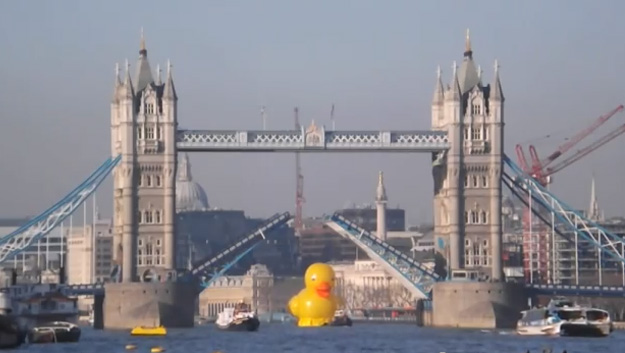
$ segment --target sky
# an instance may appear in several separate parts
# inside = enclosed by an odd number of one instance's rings
[[[451,78],[452,61],[462,61],[466,28],[470,29],[475,62],[481,65],[486,84],[492,79],[494,59],[498,59],[505,102],[505,150],[513,157],[515,144],[534,144],[543,157],[599,116],[624,103],[625,2],[557,0],[545,1],[413,1],[325,0],[309,1],[269,0],[116,1],[92,2],[69,0],[58,2],[34,1],[0,1],[0,218],[37,215],[75,187],[110,155],[110,102],[113,90],[115,64],[129,58],[132,70],[138,56],[140,32],[143,27],[152,69],[170,59],[179,100],[179,127],[197,129],[261,129],[260,106],[266,106],[268,129],[292,129],[295,105],[305,126],[313,120],[330,127],[330,108],[334,102],[337,129],[353,130],[428,129],[431,121],[430,108],[438,64],[447,83]],[[378,171],[384,171],[389,204],[406,208],[408,223],[431,222],[433,186],[429,154],[302,154],[306,217],[330,213],[351,203],[361,204],[374,201]],[[190,156],[195,180],[206,189],[211,207],[242,209],[250,216],[261,217],[294,209],[295,185],[293,154],[233,154],[195,153]],[[625,137],[621,137],[555,175],[552,191],[574,207],[588,208],[592,175],[596,177],[599,202],[607,216],[625,215],[624,156]],[[111,215],[112,184],[109,179],[97,193],[98,207],[104,216]],[[620,113],[584,142],[581,147],[623,124],[625,113]]]

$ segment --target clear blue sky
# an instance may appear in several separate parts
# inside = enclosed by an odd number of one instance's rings
[[[534,141],[544,155],[597,116],[624,102],[625,1],[365,1],[271,1],[73,1],[4,1],[0,3],[0,167],[0,217],[37,214],[65,194],[110,154],[109,109],[115,64],[129,58],[133,65],[138,55],[140,27],[144,28],[152,68],[171,58],[179,97],[180,126],[190,128],[260,128],[259,106],[267,105],[269,128],[291,128],[293,106],[300,106],[300,117],[307,125],[311,119],[327,124],[331,103],[336,103],[337,129],[428,129],[430,122],[430,106],[437,64],[441,64],[445,80],[449,80],[452,61],[462,59],[465,28],[471,29],[475,61],[482,65],[486,82],[491,81],[493,61],[499,59],[506,102],[506,150],[513,155],[514,145],[552,133],[552,138]],[[359,203],[373,201],[378,170],[384,170],[390,202],[406,208],[411,222],[431,220],[432,184],[429,155],[370,154],[366,155],[303,155],[307,216],[332,211],[350,201]],[[244,209],[254,217],[294,208],[293,155],[231,155],[195,154],[191,156],[194,178],[206,188],[211,206]],[[624,214],[625,196],[622,179],[625,169],[622,155],[624,136],[556,176],[553,190],[573,205],[587,208],[593,169],[597,179],[600,202],[608,215]],[[98,194],[103,214],[110,214],[111,183]],[[609,126],[614,128],[625,120],[622,113]]]

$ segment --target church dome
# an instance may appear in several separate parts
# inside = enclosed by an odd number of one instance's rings
[[[177,170],[176,189],[176,212],[182,212],[204,210],[209,208],[208,198],[202,186],[192,180],[191,165],[187,154],[185,153],[179,161]]]

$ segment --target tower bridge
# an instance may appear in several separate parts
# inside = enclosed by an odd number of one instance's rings
[[[134,76],[127,61],[123,75],[117,69],[111,103],[111,157],[81,185],[44,213],[16,231],[0,240],[0,262],[27,247],[61,222],[77,208],[110,172],[113,176],[113,257],[116,264],[118,282],[99,286],[74,286],[75,293],[105,291],[105,327],[127,327],[156,321],[169,326],[192,326],[193,312],[190,303],[194,303],[197,286],[175,267],[175,181],[178,152],[359,152],[428,153],[432,154],[434,227],[439,252],[445,256],[450,272],[486,279],[481,281],[449,281],[386,244],[383,230],[372,236],[337,214],[328,220],[331,227],[354,242],[393,273],[419,297],[430,298],[435,290],[434,307],[440,310],[440,324],[445,325],[451,320],[460,320],[459,316],[485,316],[475,310],[503,306],[509,313],[525,304],[517,286],[505,282],[502,265],[502,180],[523,199],[527,194],[559,219],[558,225],[586,237],[603,252],[625,264],[622,241],[574,211],[535,182],[504,155],[504,96],[496,62],[489,84],[474,62],[469,34],[459,67],[454,61],[450,80],[445,86],[440,68],[437,74],[431,108],[431,130],[379,131],[331,131],[312,122],[308,127],[297,130],[178,130],[178,101],[171,64],[167,65],[166,77],[162,78],[159,70],[153,76],[143,36]],[[290,216],[283,213],[214,257],[203,261],[190,272],[192,276],[204,275],[215,278],[268,235],[274,227],[282,226]],[[385,207],[386,197],[383,188],[378,191],[378,208]],[[501,313],[493,312],[491,316],[493,324]],[[552,286],[547,290],[555,292],[559,289]]]

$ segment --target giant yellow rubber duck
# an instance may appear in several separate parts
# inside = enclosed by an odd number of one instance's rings
[[[343,301],[331,292],[335,285],[335,273],[331,266],[323,263],[314,263],[308,267],[305,273],[305,288],[303,289],[289,301],[288,306],[290,313],[298,319],[297,323],[299,327],[316,327],[331,324],[338,306]]]

